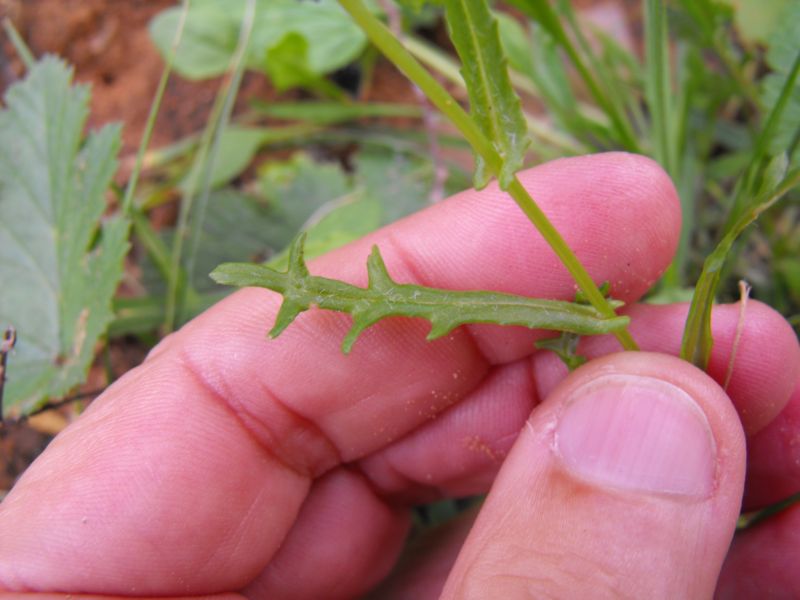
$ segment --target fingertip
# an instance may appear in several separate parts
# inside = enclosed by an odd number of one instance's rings
[[[714,343],[707,373],[720,385],[724,387],[737,410],[748,437],[758,433],[779,415],[788,402],[800,373],[800,348],[792,327],[777,311],[762,302],[749,300],[743,313],[740,303],[714,306],[711,323]],[[625,308],[624,312],[631,317],[630,331],[642,350],[675,355],[680,355],[682,336],[689,308],[688,303],[665,305],[637,304]],[[550,393],[568,373],[559,359],[549,352],[541,352],[534,355],[533,362],[538,394],[543,397]],[[591,360],[619,350],[618,342],[609,335],[583,339],[579,351]]]
[[[728,389],[737,391],[732,396],[747,434],[751,436],[762,430],[779,415],[788,402],[800,374],[800,346],[791,326],[781,314],[768,305],[756,300],[749,300],[742,311],[742,302],[715,307],[712,324],[714,339],[714,346],[708,368],[708,374]]]
[[[479,597],[478,589],[498,597],[525,593],[539,597],[621,597],[710,597],[737,521],[744,476],[744,436],[736,414],[722,389],[700,370],[674,357],[644,352],[615,354],[597,360],[573,372],[532,415],[502,469],[446,585],[444,598]]]

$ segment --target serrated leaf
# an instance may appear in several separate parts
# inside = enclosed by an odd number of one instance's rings
[[[317,75],[328,73],[349,63],[365,48],[366,38],[334,0],[319,0],[312,2],[299,2],[295,0],[258,0],[253,31],[247,53],[247,64],[250,69],[262,70],[267,51],[280,43],[291,32],[303,37],[308,44],[307,65],[311,72]],[[190,79],[202,79],[218,76],[226,71],[236,47],[246,0],[193,0],[187,18],[183,36],[174,61],[174,67],[177,72]],[[180,8],[172,8],[159,13],[150,24],[150,36],[164,57],[168,55],[180,15]]]
[[[537,349],[549,350],[555,353],[571,372],[587,362],[587,358],[577,353],[578,345],[580,341],[580,336],[573,333],[565,332],[554,338],[549,338],[537,341],[535,345]]]
[[[119,127],[108,127],[90,135],[82,146],[82,133],[88,110],[89,92],[85,86],[71,86],[72,71],[56,58],[46,57],[32,69],[24,81],[11,87],[5,98],[7,108],[0,112],[0,312],[0,324],[15,326],[18,338],[16,348],[8,357],[5,403],[13,412],[25,414],[43,403],[46,399],[63,395],[83,380],[93,357],[95,344],[112,318],[111,299],[122,274],[122,263],[127,250],[128,222],[118,217],[99,225],[106,207],[105,194],[115,170],[119,141]],[[99,226],[99,241],[94,243]]]
[[[625,316],[604,317],[591,306],[561,301],[537,299],[490,291],[453,291],[393,282],[376,246],[368,261],[369,284],[367,288],[361,288],[336,280],[310,275],[304,263],[302,235],[292,244],[288,270],[282,273],[267,266],[231,263],[219,265],[211,274],[213,280],[223,285],[264,287],[283,294],[284,302],[271,333],[272,337],[285,329],[298,314],[312,306],[347,313],[353,316],[353,325],[343,341],[342,351],[347,354],[361,332],[381,319],[392,316],[419,317],[427,320],[433,325],[427,339],[441,337],[456,327],[469,323],[487,323],[564,331],[585,335],[610,333],[625,327],[630,319]]]
[[[446,0],[445,5],[448,31],[461,60],[462,66],[461,72],[467,87],[472,115],[482,132],[487,137],[503,161],[498,177],[501,188],[506,189],[513,179],[514,175],[522,166],[530,140],[520,101],[511,84],[507,68],[507,61],[499,38],[497,21],[489,9],[485,0]],[[485,161],[476,154],[475,187],[484,187],[493,174],[487,171]]]

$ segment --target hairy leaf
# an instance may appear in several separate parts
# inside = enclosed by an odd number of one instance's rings
[[[360,288],[340,281],[310,275],[304,260],[303,250],[304,236],[300,235],[291,246],[286,273],[261,265],[231,263],[220,265],[211,274],[212,279],[223,285],[263,287],[281,293],[284,299],[270,334],[273,338],[285,330],[298,315],[312,306],[347,313],[353,316],[353,325],[343,341],[342,351],[348,354],[361,332],[382,319],[391,316],[420,317],[430,321],[429,341],[444,336],[456,327],[468,323],[489,323],[566,331],[582,335],[603,334],[619,330],[628,324],[630,318],[623,316],[604,318],[591,306],[561,301],[536,299],[497,292],[481,291],[452,291],[407,284],[399,284],[392,280],[376,246],[367,261],[369,281],[367,288]]]
[[[503,161],[498,177],[501,188],[506,189],[510,184],[514,175],[522,166],[530,140],[520,101],[511,84],[505,54],[499,38],[497,21],[489,9],[485,0],[447,0],[445,4],[448,29],[462,63],[461,72],[467,87],[472,115],[483,133],[487,137]],[[493,174],[489,172],[483,158],[476,154],[475,187],[484,187]]]
[[[0,113],[0,295],[0,324],[15,326],[19,343],[7,362],[6,404],[16,412],[27,413],[49,398],[60,396],[82,381],[94,354],[94,346],[112,317],[111,299],[122,274],[122,262],[127,250],[128,223],[121,218],[112,218],[99,225],[106,206],[104,197],[116,167],[119,138],[118,127],[107,127],[82,142],[82,133],[88,111],[89,91],[84,86],[70,86],[72,73],[61,61],[46,57],[31,70],[25,81],[10,88],[6,96],[7,108]]]

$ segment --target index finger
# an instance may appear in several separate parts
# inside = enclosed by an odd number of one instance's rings
[[[247,289],[232,295],[166,340],[143,365],[125,376],[88,410],[85,416],[56,439],[5,500],[0,510],[0,587],[129,594],[132,582],[139,593],[196,594],[241,588],[265,567],[284,539],[314,479],[335,466],[361,458],[407,434],[476,389],[493,364],[515,360],[531,352],[537,332],[482,326],[462,327],[438,341],[425,342],[426,323],[392,318],[366,330],[348,357],[341,354],[340,345],[350,317],[321,311],[304,312],[277,341],[265,338],[281,299],[267,290]],[[550,298],[572,298],[575,290],[570,277],[518,208],[494,186],[482,192],[466,192],[312,263],[312,272],[364,284],[366,255],[377,242],[394,280],[457,289],[489,289]],[[666,175],[650,160],[623,153],[555,161],[519,175],[597,282],[610,280],[614,296],[630,302],[642,294],[668,265],[677,241],[680,219],[676,194]]]

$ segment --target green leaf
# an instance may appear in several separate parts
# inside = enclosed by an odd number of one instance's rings
[[[352,185],[348,177],[337,164],[314,161],[308,154],[297,152],[287,161],[269,163],[263,168],[259,178],[260,192],[274,212],[276,223],[280,224],[281,233],[278,247],[282,248],[288,244],[307,221],[326,204],[348,195],[352,192]]]
[[[259,181],[261,199],[228,188],[224,188],[211,193],[200,231],[191,230],[190,234],[198,239],[195,264],[190,283],[194,290],[201,293],[215,287],[206,274],[220,262],[267,260],[283,249],[312,218],[327,205],[352,193],[352,185],[347,176],[336,164],[315,162],[305,153],[299,152],[286,161],[268,163],[262,170]],[[142,263],[144,285],[153,294],[164,293],[164,280],[149,258]],[[171,245],[173,229],[162,233],[162,239]],[[258,134],[259,130],[233,130],[229,131],[245,134]],[[235,140],[238,135],[224,139]],[[190,227],[199,227],[194,221]]]
[[[230,182],[242,173],[252,161],[260,147],[269,139],[269,130],[231,126],[226,128],[220,133],[219,146],[216,159],[213,165],[209,183],[212,188],[217,188]],[[179,185],[185,193],[194,174],[189,171]],[[195,168],[202,168],[198,163]]]
[[[482,132],[487,137],[502,160],[500,171],[497,175],[501,188],[506,189],[510,184],[514,175],[523,165],[526,150],[530,142],[520,101],[511,84],[507,68],[507,61],[499,38],[497,21],[491,13],[485,0],[447,0],[445,4],[448,30],[461,60],[462,66],[461,72],[467,87],[472,115]],[[484,187],[493,173],[489,172],[483,158],[476,154],[475,187]]]
[[[313,2],[299,2],[295,0],[258,0],[253,32],[247,54],[248,68],[262,71],[267,51],[280,44],[288,34],[295,33],[307,42],[307,67],[312,74],[321,75],[342,67],[354,60],[365,47],[366,38],[334,0],[317,0]],[[226,71],[236,47],[246,0],[193,0],[189,12],[182,41],[174,62],[175,70],[189,79],[202,79],[218,76]],[[158,14],[150,24],[150,35],[163,57],[167,56],[180,14],[180,8],[171,8]]]
[[[301,226],[307,237],[304,248],[304,255],[313,258],[353,241],[382,226],[427,206],[433,179],[432,165],[427,160],[373,146],[367,146],[353,157],[354,172],[352,181],[345,182],[343,173],[331,165],[319,165],[300,153],[292,163],[297,170],[294,174],[284,172],[280,177],[289,177],[292,184],[284,187],[281,196],[281,205],[288,206],[316,197],[327,198]],[[274,269],[285,268],[288,255],[288,248],[267,263]],[[313,182],[325,176],[326,169],[331,182],[312,187]],[[391,189],[393,194],[386,194],[385,189]],[[337,196],[330,193],[339,190]]]
[[[785,12],[795,0],[724,0],[725,3],[735,8],[733,15],[737,30],[745,40],[751,43],[760,43],[768,46],[772,41],[774,33],[783,21]]]
[[[381,225],[382,209],[380,202],[370,197],[366,197],[362,191],[351,193],[343,197],[333,199],[317,211],[322,214],[317,220],[305,223],[303,228],[306,238],[304,253],[310,258],[314,258],[355,240],[377,229]],[[266,263],[275,270],[285,268],[288,263],[289,247]]]
[[[580,341],[580,336],[573,333],[565,332],[554,338],[549,338],[537,341],[535,345],[537,349],[549,350],[555,353],[571,372],[586,363],[588,359],[577,353],[578,345]]]
[[[498,33],[510,66],[517,71],[530,76],[535,70],[532,47],[526,31],[517,19],[505,13],[495,13],[498,24]]]
[[[290,250],[287,272],[280,272],[263,265],[232,263],[220,265],[210,274],[213,280],[223,285],[263,287],[281,293],[284,301],[269,336],[278,336],[298,315],[312,306],[347,313],[353,316],[353,325],[343,341],[342,350],[347,355],[362,331],[384,318],[392,316],[418,317],[426,319],[432,324],[427,339],[432,340],[443,336],[458,326],[469,323],[489,323],[566,331],[582,335],[603,334],[619,330],[628,324],[629,318],[624,316],[604,317],[591,306],[561,301],[537,299],[489,291],[454,291],[397,283],[391,279],[378,249],[374,247],[367,263],[369,283],[367,288],[360,288],[340,281],[310,275],[305,265],[303,254],[304,235],[300,235],[293,243]]]
[[[122,274],[122,262],[127,250],[128,222],[117,216],[100,222],[106,208],[105,195],[115,171],[119,140],[119,127],[107,127],[82,142],[82,133],[88,111],[89,93],[85,86],[71,86],[72,72],[60,61],[49,56],[35,66],[24,82],[12,86],[6,94],[6,109],[0,112],[0,288],[2,292],[0,323],[15,326],[18,336],[17,348],[8,358],[5,399],[12,412],[26,414],[50,398],[61,396],[83,380],[94,355],[95,344],[112,318],[111,299]]]
[[[386,225],[424,208],[428,205],[434,177],[434,167],[430,160],[424,158],[373,146],[366,146],[363,150],[357,153],[353,159],[355,170],[354,178],[357,185],[363,187],[367,196],[380,204],[381,208],[380,225]],[[392,190],[391,194],[387,194],[385,190]]]
[[[267,50],[264,70],[273,82],[278,91],[283,91],[296,87],[303,87],[320,93],[325,96],[336,98],[343,98],[344,94],[338,87],[315,72],[309,63],[309,43],[306,38],[296,32],[290,32],[283,37],[281,41]]]
[[[771,43],[766,57],[767,63],[773,71],[764,77],[762,85],[762,100],[766,109],[774,109],[781,98],[785,86],[793,71],[795,61],[800,60],[800,3],[795,2],[782,13],[782,19],[771,38]],[[767,151],[771,156],[786,151],[800,133],[800,80],[794,79],[790,89],[786,90],[785,106],[773,128],[772,134],[767,142]]]

